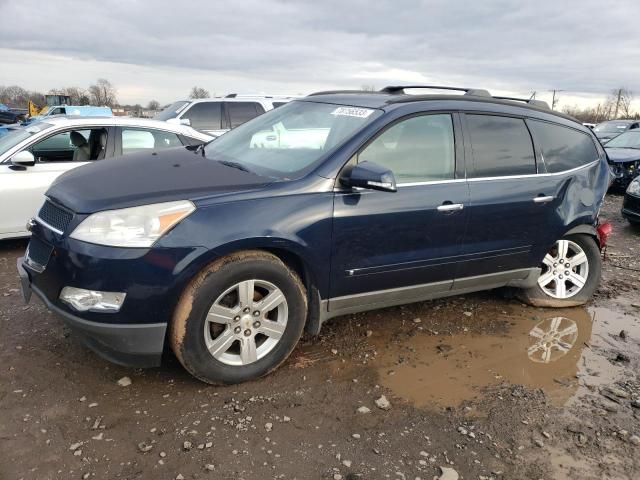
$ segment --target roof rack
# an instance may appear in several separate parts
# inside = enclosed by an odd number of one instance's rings
[[[527,104],[541,108],[550,109],[548,103],[544,101],[534,99],[530,99],[510,97],[498,96],[494,96],[495,99],[513,101],[526,103]]]
[[[244,94],[230,93],[222,98],[253,98],[257,97],[266,98],[297,98],[297,95],[286,95],[264,94]]]
[[[491,95],[486,89],[479,89],[459,87],[440,86],[428,85],[404,85],[400,86],[387,86],[380,90],[381,93],[398,94],[404,94],[406,89],[422,89],[445,90],[460,91],[465,92],[465,95],[469,95],[491,97]]]
[[[309,96],[325,95],[332,94],[370,94],[383,93],[380,91],[376,91],[356,90],[329,90],[323,91],[314,92],[308,95]]]

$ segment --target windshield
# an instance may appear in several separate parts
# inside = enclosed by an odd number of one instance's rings
[[[38,122],[23,128],[19,128],[11,131],[5,135],[0,137],[0,156],[4,155],[9,150],[18,144],[32,136],[53,126],[50,123]]]
[[[595,132],[606,133],[619,133],[627,129],[629,123],[625,122],[612,122],[604,122],[597,125],[594,129]]]
[[[629,148],[640,149],[640,131],[635,130],[631,130],[624,133],[607,142],[606,147],[608,148],[612,147],[621,148]]]
[[[263,175],[283,179],[290,179],[296,177],[368,123],[382,114],[382,110],[303,101],[293,101],[256,118],[223,135],[206,146],[206,157],[215,160],[234,163],[243,168]]]
[[[165,121],[176,117],[189,103],[188,101],[177,101],[170,105],[160,112],[153,117],[153,118],[158,120]]]

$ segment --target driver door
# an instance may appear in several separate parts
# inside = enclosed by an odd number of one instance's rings
[[[369,161],[388,168],[393,172],[397,183],[397,193],[358,189],[345,189],[335,193],[329,311],[346,311],[366,304],[375,307],[418,301],[451,289],[461,252],[467,219],[466,207],[470,198],[464,174],[464,155],[457,115],[447,113],[412,116],[394,123],[380,134],[357,155],[357,162]]]

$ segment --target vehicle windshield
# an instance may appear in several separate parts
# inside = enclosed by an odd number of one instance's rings
[[[40,132],[51,127],[51,124],[42,122],[37,122],[23,128],[19,128],[11,131],[5,135],[0,137],[0,157],[12,148],[23,141]]]
[[[153,117],[153,118],[158,120],[165,121],[176,117],[189,103],[188,101],[177,101],[170,105],[160,112]]]
[[[225,162],[231,162],[247,170],[263,175],[283,179],[295,178],[365,125],[382,114],[381,110],[332,104],[303,101],[294,101],[266,113],[228,132],[206,146],[205,153],[207,158]]]
[[[623,133],[606,143],[606,148],[614,147],[615,148],[627,148],[640,149],[640,131],[634,130]]]
[[[604,122],[597,125],[594,129],[595,132],[606,133],[618,133],[625,130],[628,127],[629,123],[625,122],[615,122],[607,121],[609,122]]]

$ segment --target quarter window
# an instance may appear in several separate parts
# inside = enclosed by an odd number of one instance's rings
[[[122,151],[122,155],[143,151],[156,150],[166,148],[181,146],[182,144],[180,140],[176,134],[169,132],[158,130],[130,129],[122,129],[121,133]]]
[[[181,118],[188,119],[190,120],[190,126],[199,130],[221,130],[221,102],[201,102],[193,105],[183,114]]]
[[[255,102],[227,102],[226,105],[229,116],[230,128],[234,128],[259,115],[265,112],[264,111],[263,107],[259,104]]]
[[[358,161],[370,161],[389,168],[394,174],[398,183],[407,183],[453,179],[455,168],[455,149],[453,125],[451,116],[447,114],[437,114],[413,117],[402,121],[390,127],[380,135],[359,154]]]
[[[532,120],[528,120],[529,127],[537,143],[541,148],[547,172],[554,173],[569,170],[586,164],[596,160],[599,156],[594,143],[590,136],[579,131],[558,125]]]
[[[485,177],[519,175],[536,173],[535,159],[531,137],[524,121],[520,119],[487,115],[467,115],[467,124],[471,139],[474,163],[473,177]]]

